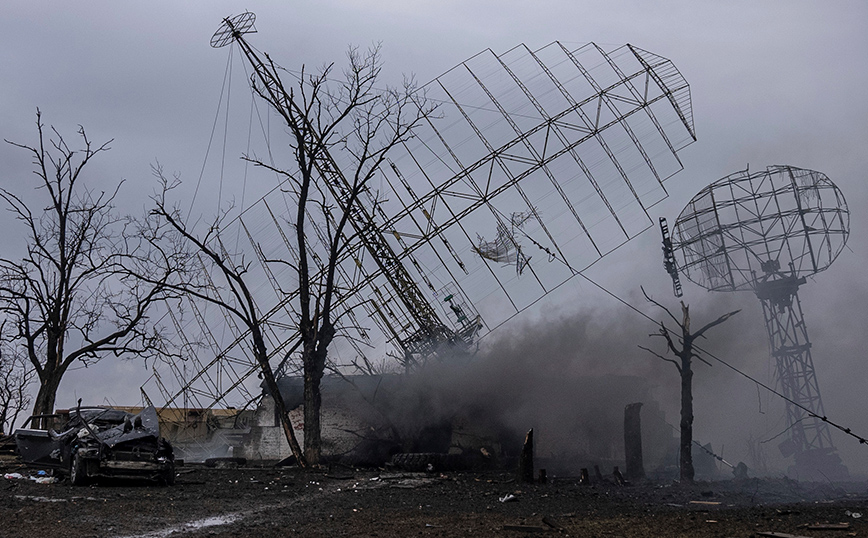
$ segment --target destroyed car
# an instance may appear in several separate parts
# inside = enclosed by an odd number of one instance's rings
[[[158,416],[154,407],[150,406],[135,414],[116,409],[101,407],[79,407],[69,411],[68,418],[64,419],[64,415],[36,416],[30,418],[25,426],[36,419],[53,419],[60,422],[59,428],[34,429],[22,428],[15,431],[14,435],[19,454],[28,466],[52,470],[56,473],[68,475],[72,485],[85,485],[93,478],[101,476],[151,478],[171,486],[176,478],[172,445],[165,439],[160,437]]]

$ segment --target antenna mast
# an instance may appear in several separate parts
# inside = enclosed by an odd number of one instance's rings
[[[771,352],[782,393],[787,397],[786,412],[790,438],[779,445],[783,457],[795,456],[794,470],[799,478],[842,480],[850,476],[835,452],[828,425],[819,418],[825,416],[811,352],[811,346],[797,293],[806,278],[827,269],[844,248],[849,234],[849,212],[842,194],[830,179],[820,172],[788,166],[770,166],[765,170],[753,173],[741,171],[721,179],[704,188],[691,200],[676,220],[673,250],[680,255],[680,270],[688,279],[712,291],[751,291],[761,300]]]

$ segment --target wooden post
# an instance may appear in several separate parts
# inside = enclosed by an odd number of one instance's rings
[[[598,464],[594,464],[595,477],[597,482],[601,483],[605,481],[601,472]]]
[[[530,483],[534,482],[533,440],[533,429],[530,429],[527,434],[519,457],[518,478],[519,482]]]
[[[625,406],[624,417],[624,438],[625,442],[626,478],[633,482],[637,482],[645,478],[642,450],[641,425],[640,412],[642,403],[632,403]]]
[[[617,485],[622,486],[626,485],[626,481],[623,476],[619,470],[618,466],[614,466],[613,473],[613,477]]]

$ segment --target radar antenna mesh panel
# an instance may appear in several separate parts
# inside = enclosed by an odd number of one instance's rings
[[[395,149],[360,204],[365,222],[355,222],[347,235],[347,247],[338,265],[337,311],[343,314],[343,325],[329,353],[336,364],[349,364],[360,356],[397,357],[434,353],[429,336],[440,329],[425,326],[425,320],[437,319],[445,331],[468,343],[501,324],[653,224],[648,210],[667,196],[662,182],[683,168],[676,153],[695,140],[689,85],[670,60],[628,44],[608,51],[592,43],[574,50],[556,42],[534,51],[522,44],[500,55],[486,49],[422,87],[420,95],[440,106],[405,144]],[[259,283],[254,292],[265,319],[265,337],[276,361],[291,356],[297,338],[295,305],[297,276],[288,264],[274,264],[266,260],[297,260],[287,216],[293,214],[295,194],[286,182],[247,209],[223,234],[248,240],[234,251],[254,253],[259,263],[250,263],[249,281]],[[255,371],[255,362],[243,344],[246,333],[215,309],[204,307],[201,317],[187,320],[181,330],[197,334],[228,323],[233,338],[212,345],[216,358],[189,380],[182,392],[212,376],[211,370],[248,361],[250,369],[239,368],[226,385],[236,389]],[[374,233],[394,254],[392,269],[405,272],[432,313],[421,317],[382,264],[364,236]],[[347,152],[335,151],[319,170],[319,187],[327,199],[332,173],[353,160]],[[306,233],[315,267],[322,269],[322,239],[329,224],[312,218]],[[484,243],[480,236],[495,230],[496,240]],[[270,68],[247,56],[258,71]],[[243,43],[244,35],[236,31],[231,37]]]

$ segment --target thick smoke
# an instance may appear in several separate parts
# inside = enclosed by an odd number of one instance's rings
[[[674,466],[680,403],[679,375],[674,366],[637,347],[642,345],[666,355],[664,339],[649,337],[658,327],[632,310],[596,307],[582,310],[556,309],[488,335],[475,355],[432,363],[398,383],[382,385],[376,406],[405,440],[404,450],[424,451],[445,448],[425,443],[433,438],[425,433],[449,422],[470,435],[453,437],[471,445],[493,445],[504,456],[515,455],[528,429],[535,429],[537,455],[556,469],[569,472],[598,463],[611,465],[623,460],[623,409],[627,403],[641,402],[646,467],[652,472]],[[787,437],[783,400],[709,356],[710,365],[694,360],[694,438],[734,464],[744,460],[755,474],[783,475],[792,461],[782,458],[776,446]],[[740,313],[707,333],[697,344],[737,369],[770,386],[777,387],[759,302],[752,294],[696,294],[691,305],[691,321],[694,330],[728,312],[741,309]],[[847,332],[848,324],[814,331],[816,365],[822,389],[832,387],[836,377],[825,356],[839,351],[826,333]],[[645,301],[638,291],[629,299],[650,317],[674,326],[667,312]],[[849,455],[849,441],[833,433],[837,445],[852,473],[862,472]],[[677,316],[682,315],[677,300],[660,299]],[[825,405],[831,417],[837,404],[833,395]],[[728,476],[729,469],[721,465],[722,477]]]
[[[632,313],[617,315],[610,310],[590,309],[582,311],[551,311],[534,320],[520,322],[487,337],[474,357],[455,357],[431,363],[415,374],[381,389],[377,407],[401,435],[414,439],[402,447],[406,450],[432,450],[444,447],[425,446],[417,440],[430,429],[445,424],[455,424],[467,445],[487,445],[506,457],[515,454],[528,430],[534,427],[537,456],[566,471],[623,460],[623,409],[629,403],[642,402],[647,464],[651,469],[674,465],[673,447],[678,416],[679,385],[676,367],[640,349],[639,345],[654,347],[664,354],[663,340],[648,338],[656,326]],[[708,316],[703,312],[696,313],[697,323]],[[654,314],[666,315],[661,309]]]

